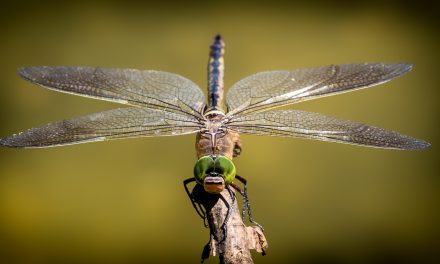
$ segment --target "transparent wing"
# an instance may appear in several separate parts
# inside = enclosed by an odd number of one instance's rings
[[[251,114],[233,118],[225,125],[230,129],[241,133],[258,135],[279,136],[303,138],[368,146],[383,148],[401,149],[410,150],[421,149],[431,146],[427,142],[394,132],[375,127],[334,118],[317,113],[308,112],[296,110],[277,110]]]
[[[41,67],[28,67],[18,69],[19,75],[25,79],[44,87],[58,91],[89,97],[121,103],[139,106],[149,106],[150,108],[163,109],[174,112],[182,112],[201,117],[200,114],[204,106],[205,98],[203,93],[197,85],[191,81],[179,75],[170,73],[150,70],[146,71],[142,71],[133,69],[109,69],[85,67],[51,67],[43,66]]]
[[[256,112],[260,112],[272,108],[286,105],[312,99],[376,85],[390,80],[403,74],[411,70],[412,66],[408,64],[349,64],[345,65],[333,65],[315,68],[301,69],[290,71],[279,71],[263,72],[252,75],[238,82],[231,87],[226,97],[226,102],[228,109],[228,116],[246,114]]]
[[[91,114],[83,117],[75,118],[54,123],[47,124],[37,128],[33,128],[26,131],[0,140],[0,145],[11,147],[23,147],[27,148],[36,147],[46,147],[89,142],[116,139],[151,136],[166,136],[187,134],[197,132],[200,130],[201,125],[197,119],[188,115],[146,108],[134,107],[120,108],[108,111]]]

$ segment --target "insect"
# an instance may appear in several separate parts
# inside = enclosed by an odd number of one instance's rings
[[[0,144],[7,147],[36,148],[136,137],[172,136],[195,133],[197,160],[194,170],[194,177],[185,181],[185,186],[194,181],[208,193],[219,193],[231,185],[246,194],[233,182],[240,179],[246,188],[246,180],[238,175],[232,159],[240,154],[242,148],[239,133],[246,134],[302,138],[385,148],[411,150],[427,148],[430,144],[424,141],[383,129],[310,112],[295,110],[270,110],[275,108],[321,97],[355,90],[383,83],[411,71],[412,66],[408,64],[393,64],[373,63],[337,65],[287,71],[271,71],[254,74],[235,83],[226,94],[225,106],[223,100],[224,54],[225,46],[221,36],[216,35],[211,46],[208,67],[208,103],[202,91],[194,82],[176,74],[151,70],[113,69],[82,67],[27,67],[18,69],[18,74],[25,79],[52,90],[130,105],[130,107],[124,107],[48,124],[1,139]]]

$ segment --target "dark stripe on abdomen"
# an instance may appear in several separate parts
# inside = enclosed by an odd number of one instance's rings
[[[210,48],[210,54],[208,66],[208,89],[209,105],[209,109],[221,109],[221,106],[223,98],[223,87],[224,67],[224,63],[223,58],[225,45],[220,35],[216,35]]]

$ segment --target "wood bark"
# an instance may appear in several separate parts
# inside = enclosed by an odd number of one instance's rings
[[[214,256],[218,255],[220,259],[220,264],[248,264],[253,262],[250,250],[255,250],[260,253],[265,254],[265,249],[268,245],[262,230],[257,226],[246,226],[243,222],[240,211],[238,207],[237,200],[240,196],[236,196],[232,188],[223,190],[220,194],[212,194],[205,192],[201,186],[197,185],[193,191],[194,198],[206,209],[207,216],[207,220],[210,230],[210,242],[206,245],[202,256],[202,260],[207,259],[210,255]]]

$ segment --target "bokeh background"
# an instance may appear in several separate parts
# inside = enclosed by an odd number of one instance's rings
[[[434,6],[419,0],[409,4],[401,1],[321,2],[302,3],[294,2],[155,2],[115,1],[29,2],[18,1],[2,5],[0,13],[0,137],[48,122],[113,108],[118,105],[49,91],[21,80],[15,73],[17,67],[35,65],[75,65],[163,70],[184,75],[205,88],[208,47],[214,34],[221,33],[226,41],[226,87],[251,73],[275,69],[290,69],[331,64],[363,62],[408,62],[416,64],[412,72],[389,83],[374,88],[297,104],[293,108],[319,112],[390,129],[429,141],[434,145],[427,151],[404,152],[296,139],[243,136],[244,152],[235,162],[239,173],[248,178],[254,216],[265,228],[270,247],[267,256],[254,255],[256,263],[439,263],[439,130],[439,30]],[[0,148],[0,263],[196,263],[210,234],[193,210],[182,187],[182,181],[191,176],[195,160],[194,135],[177,137],[147,138],[84,144],[57,148],[21,150]],[[219,259],[211,258],[207,263],[217,263]]]

